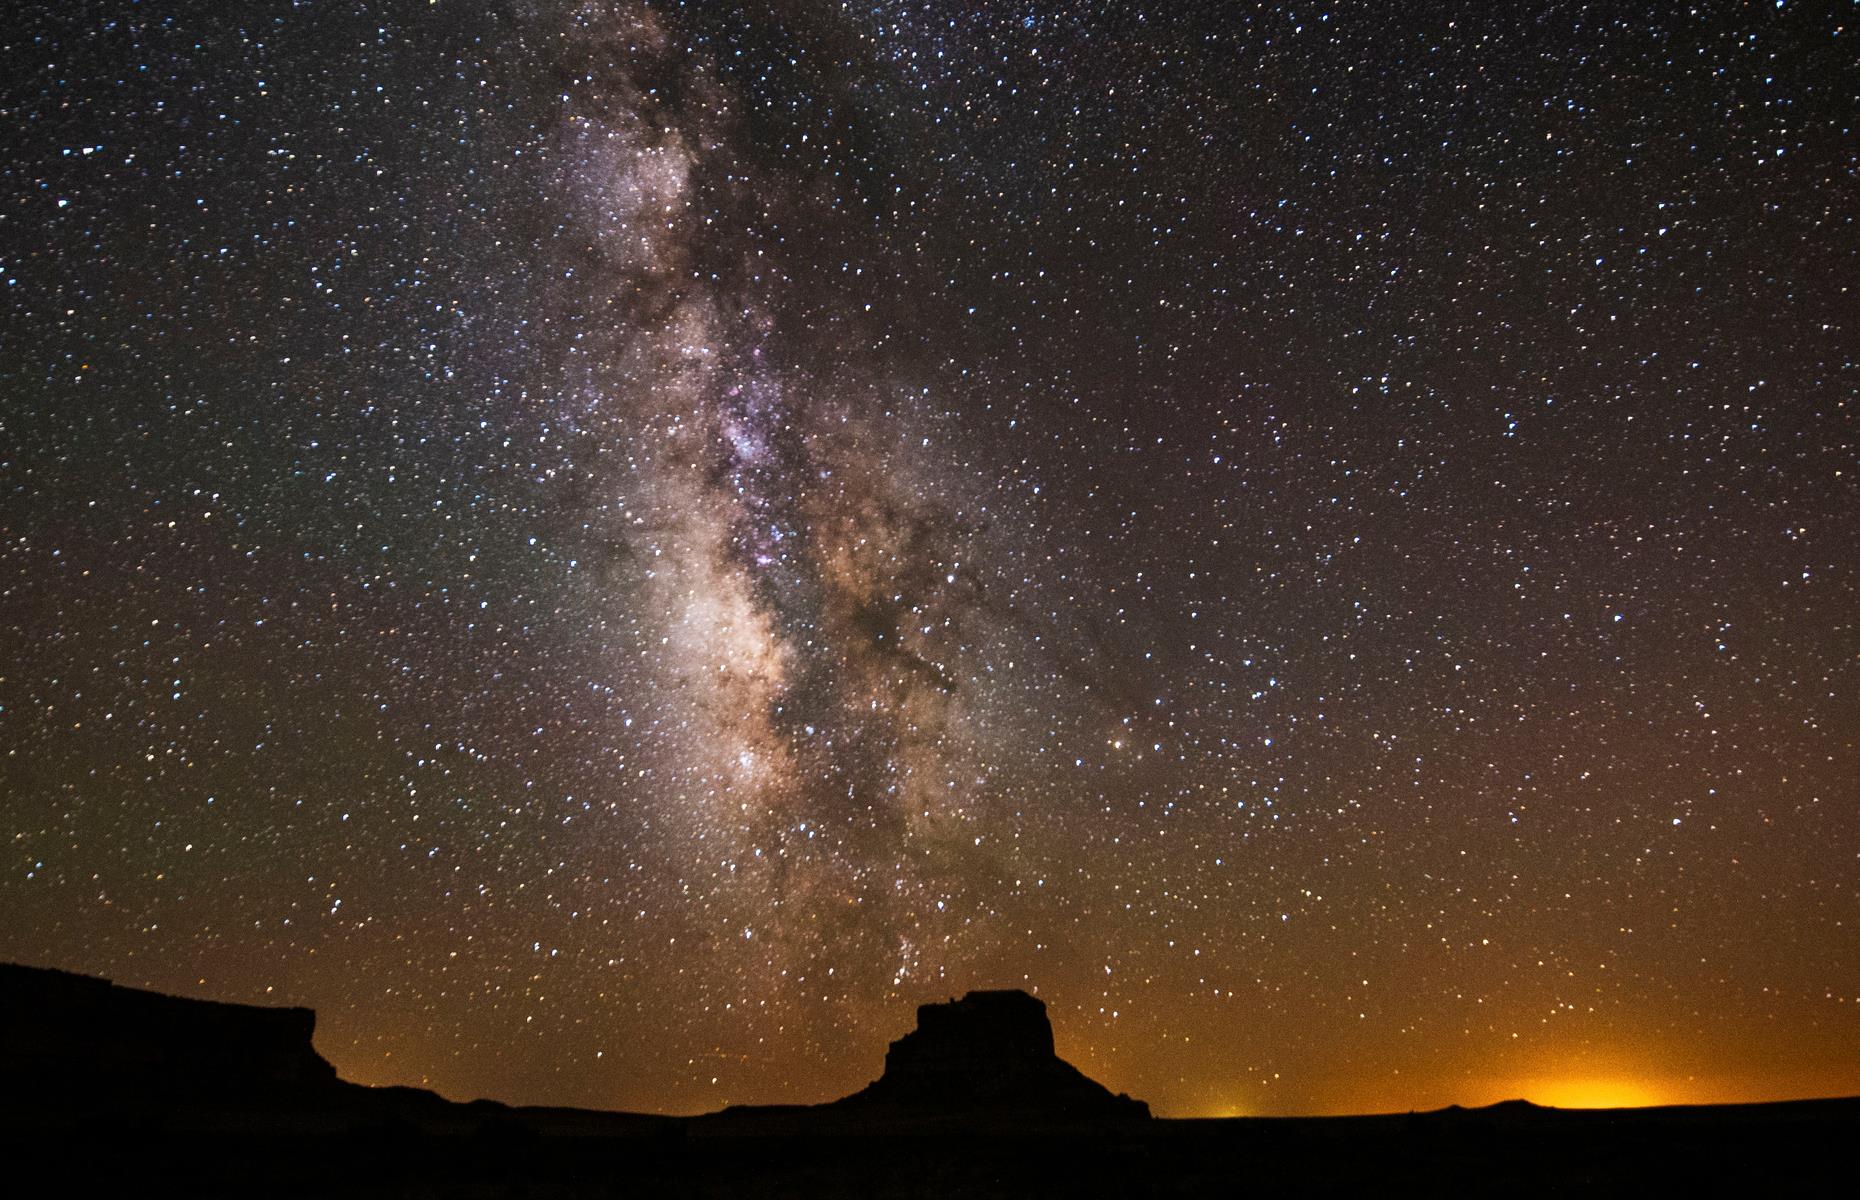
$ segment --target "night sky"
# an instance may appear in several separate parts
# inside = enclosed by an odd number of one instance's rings
[[[835,1097],[867,1083],[920,1002],[1015,985],[1047,999],[1062,1056],[1167,1115],[1395,1110],[1523,1096],[1556,1104],[1742,1100],[1860,1092],[1860,22],[1853,5],[967,3],[643,4],[612,0],[66,3],[11,16],[0,43],[0,957],[213,999],[315,1006],[320,1048],[348,1079],[499,1099],[668,1112]]]

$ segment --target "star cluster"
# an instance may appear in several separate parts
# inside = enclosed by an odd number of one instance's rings
[[[1048,999],[1063,1055],[1168,1115],[1406,1108],[1524,1094],[1561,1104],[1750,1099],[1860,1090],[1860,568],[1854,26],[1813,6],[1470,6],[989,3],[741,4],[571,0],[32,6],[0,36],[9,146],[0,181],[0,955],[190,994],[317,1007],[320,1047],[348,1078],[520,1101],[690,1113],[734,1102],[823,1100],[868,1082],[915,1004],[982,986],[1027,986]]]

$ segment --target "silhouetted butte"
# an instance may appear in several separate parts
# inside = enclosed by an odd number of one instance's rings
[[[909,1113],[1017,1115],[1035,1119],[1146,1119],[1150,1112],[1144,1102],[1111,1092],[1057,1056],[1044,1002],[1020,990],[972,991],[959,1000],[919,1006],[916,1029],[889,1045],[883,1075],[864,1089],[833,1104],[838,1109]]]

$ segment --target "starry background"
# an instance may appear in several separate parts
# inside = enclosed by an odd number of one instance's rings
[[[1554,1104],[1734,1100],[1860,1092],[1860,587],[1855,10],[1848,4],[1469,6],[981,3],[263,2],[30,5],[0,36],[6,152],[0,159],[0,956],[190,995],[317,1007],[319,1046],[348,1078],[520,1101],[693,1113],[731,1102],[825,1100],[868,1082],[916,1004],[983,986],[1027,986],[1049,1001],[1062,1055],[1167,1115],[1391,1110],[1523,1095]]]

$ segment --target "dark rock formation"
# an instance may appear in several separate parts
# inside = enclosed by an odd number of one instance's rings
[[[175,997],[56,970],[0,964],[0,1128],[75,1129],[95,1126],[197,1131],[309,1131],[383,1127],[450,1133],[497,1128],[586,1133],[659,1135],[685,1125],[672,1118],[508,1107],[485,1100],[457,1105],[415,1088],[364,1088],[343,1082],[312,1046],[316,1014],[307,1008],[273,1008]],[[864,1130],[991,1127],[1012,1131],[1148,1118],[1146,1104],[1108,1091],[1057,1057],[1044,1003],[1021,991],[977,991],[952,1002],[920,1006],[915,1029],[890,1045],[882,1077],[858,1093],[828,1105],[726,1110],[716,1118],[769,1131],[846,1133]]]
[[[1012,1115],[1032,1119],[1144,1119],[1149,1115],[1145,1103],[1111,1092],[1056,1056],[1044,1002],[1020,990],[972,991],[959,1000],[919,1006],[917,1028],[890,1045],[882,1078],[835,1105],[844,1109],[878,1108],[922,1113]]]
[[[233,1106],[258,1097],[273,1100],[281,1095],[325,1095],[338,1086],[334,1068],[311,1047],[316,1015],[307,1008],[273,1008],[188,999],[113,985],[110,981],[54,970],[0,964],[0,1075],[8,1081],[9,1100],[17,1102],[23,1084],[36,1103],[56,1103],[65,1098],[96,1106],[118,1100],[138,1104],[221,1102]]]
[[[542,1130],[572,1135],[657,1135],[678,1125],[674,1119],[565,1109],[514,1108],[488,1100],[455,1104],[421,1088],[372,1088],[344,1082],[312,1046],[316,1015],[308,1008],[266,1007],[190,999],[116,985],[106,980],[49,969],[0,964],[0,1131],[58,1134],[109,1129],[201,1135],[339,1134],[355,1130],[414,1131],[423,1135]]]

